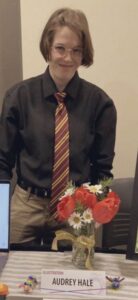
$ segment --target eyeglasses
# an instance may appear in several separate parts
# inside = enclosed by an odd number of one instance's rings
[[[78,58],[82,56],[82,49],[81,47],[69,48],[68,48],[64,46],[59,45],[55,45],[55,46],[50,47],[53,48],[56,53],[62,56],[68,55],[66,54],[69,52],[70,52],[72,56]]]

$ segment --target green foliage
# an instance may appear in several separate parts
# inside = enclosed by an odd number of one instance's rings
[[[104,187],[103,188],[109,187],[111,184],[113,179],[111,178],[107,178],[105,177],[104,179],[100,180],[98,184],[100,184]]]
[[[104,199],[107,195],[109,191],[111,183],[112,183],[112,178],[105,178],[101,180],[101,182],[100,180],[98,184],[101,184],[102,186],[102,194],[98,194],[97,196],[99,201]]]

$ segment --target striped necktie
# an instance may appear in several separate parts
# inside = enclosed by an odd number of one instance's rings
[[[53,171],[52,184],[52,189],[50,205],[50,211],[53,217],[57,218],[57,213],[56,208],[58,201],[60,197],[63,193],[66,190],[69,179],[69,132],[68,115],[66,107],[64,103],[64,98],[66,97],[66,93],[62,92],[58,92],[54,95],[57,100],[58,104],[55,115],[55,138],[54,159]]]

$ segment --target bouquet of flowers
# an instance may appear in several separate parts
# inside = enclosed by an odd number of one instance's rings
[[[78,251],[79,254],[81,252],[77,249],[80,249],[89,255],[85,255],[85,264],[87,268],[91,268],[90,258],[90,254],[91,250],[93,250],[95,242],[94,237],[94,231],[96,227],[100,224],[104,224],[110,222],[114,217],[118,211],[120,204],[120,199],[116,193],[112,191],[109,187],[111,179],[101,181],[98,185],[91,185],[87,182],[79,187],[70,186],[65,193],[61,198],[57,206],[57,211],[59,220],[62,221],[67,222],[71,230],[68,232],[60,230],[56,232],[56,237],[53,244],[53,249],[57,248],[56,241],[63,239],[67,239],[71,240],[73,244]]]

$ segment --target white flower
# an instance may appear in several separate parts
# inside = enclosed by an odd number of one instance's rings
[[[74,192],[75,191],[75,187],[72,187],[68,188],[65,192],[64,196],[72,195]]]
[[[71,187],[69,188],[65,191],[64,195],[62,195],[59,199],[59,201],[61,201],[63,197],[67,196],[71,196],[74,192],[75,191],[75,187]]]
[[[102,185],[101,184],[97,185],[90,185],[86,183],[87,184],[82,185],[85,187],[92,193],[97,194],[101,194],[102,192]]]
[[[73,213],[72,213],[68,220],[69,225],[73,227],[75,229],[80,229],[82,225],[82,218],[80,214],[75,212]]]
[[[93,219],[92,212],[90,208],[89,208],[84,211],[82,216],[83,218],[84,223],[91,223],[91,222]]]

